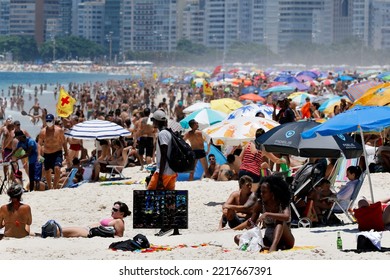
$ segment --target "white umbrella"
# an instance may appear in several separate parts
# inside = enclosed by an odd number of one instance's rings
[[[202,130],[202,133],[208,143],[212,138],[214,145],[230,145],[234,146],[242,144],[245,144],[251,140],[254,140],[256,131],[259,128],[263,128],[265,132],[279,125],[279,123],[272,120],[267,119],[258,117],[240,117],[235,119],[225,120],[221,122],[215,124]]]
[[[86,139],[84,140],[93,139],[109,139],[118,138],[122,136],[125,137],[132,135],[130,132],[121,126],[113,122],[102,120],[88,120],[75,125],[69,130],[65,132],[65,136],[72,137],[76,139]]]
[[[272,115],[274,110],[272,106],[266,105],[253,104],[249,104],[239,108],[229,113],[226,119],[233,119],[241,117],[255,117],[255,116],[258,112],[262,112],[263,113],[265,118],[267,119],[271,119],[272,121]]]
[[[182,111],[186,114],[188,114],[197,111],[201,109],[208,108],[210,108],[210,103],[202,102],[197,102],[189,106]]]

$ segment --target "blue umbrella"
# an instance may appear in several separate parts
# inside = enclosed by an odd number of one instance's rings
[[[175,83],[176,80],[172,78],[168,78],[164,79],[160,82],[164,84]]]
[[[277,77],[274,80],[274,81],[279,82],[290,83],[295,82],[299,82],[298,79],[292,76],[288,75],[281,75]]]
[[[344,98],[346,97],[339,96],[335,96],[328,99],[328,100],[322,103],[318,110],[321,112],[322,112],[326,109],[331,105],[339,101],[343,98]]]
[[[309,86],[306,85],[302,83],[298,82],[293,82],[289,83],[286,85],[294,88],[296,88],[300,91],[305,91],[309,89]]]
[[[219,111],[208,108],[203,108],[192,113],[187,116],[182,120],[181,119],[180,124],[183,128],[188,129],[189,127],[189,121],[193,119],[197,121],[200,129],[204,129],[205,128],[221,121],[225,119],[227,115],[227,114],[224,113]]]
[[[343,76],[340,76],[336,79],[343,81],[350,81],[354,80],[354,78],[350,76],[346,75],[341,75]]]
[[[322,124],[302,133],[302,138],[313,138],[317,134],[324,136],[331,135],[335,135],[354,132],[360,132],[363,144],[364,142],[363,132],[377,131],[381,131],[390,125],[390,107],[384,106],[355,106],[355,107],[328,120]],[[371,179],[368,169],[367,169],[372,202],[375,201],[373,195]],[[367,168],[368,168],[368,160],[365,145],[363,145],[364,154]]]
[[[296,74],[296,76],[298,76],[303,75],[308,76],[314,79],[317,79],[318,77],[318,76],[315,72],[311,71],[302,71]]]
[[[258,92],[260,91],[259,88],[258,88],[254,86],[249,86],[242,89],[242,94],[253,93],[256,91]]]
[[[275,86],[263,91],[262,94],[263,98],[265,96],[267,96],[272,93],[279,92],[292,92],[296,89],[290,86],[283,85],[281,86]]]

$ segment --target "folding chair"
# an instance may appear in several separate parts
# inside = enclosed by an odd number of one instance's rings
[[[332,213],[337,214],[342,214],[344,213],[351,222],[351,223],[355,223],[355,220],[354,220],[348,210],[353,208],[352,207],[356,200],[363,184],[366,175],[366,171],[363,171],[353,192],[346,208],[344,208],[340,205],[340,201],[336,199],[335,199],[331,209],[330,210],[328,214],[327,219],[329,220],[330,217]],[[336,205],[338,206],[338,209],[335,209]]]
[[[122,156],[124,157],[124,161],[123,165],[107,165],[106,168],[110,171],[105,174],[109,174],[108,180],[109,179],[110,179],[117,175],[120,177],[118,178],[124,179],[126,178],[123,173],[124,168],[126,168],[128,163],[129,159],[132,149],[132,147],[125,147],[122,152]]]
[[[73,180],[78,171],[78,168],[72,168],[65,179],[63,183],[60,187],[61,188],[69,188],[72,184],[73,186]]]

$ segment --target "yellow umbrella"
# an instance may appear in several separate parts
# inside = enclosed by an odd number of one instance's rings
[[[213,100],[210,102],[211,108],[212,109],[220,111],[228,114],[233,111],[243,106],[239,101],[229,98],[221,98],[223,99]]]
[[[194,75],[195,77],[204,78],[210,78],[210,74],[206,72],[200,71],[195,71],[191,74]]]
[[[294,92],[289,95],[288,96],[289,99],[294,99],[294,98],[302,95],[303,94],[307,94],[309,93],[305,92],[297,91],[299,92]]]
[[[385,83],[374,87],[370,89],[354,102],[352,107],[356,105],[371,106],[384,106],[389,104],[390,102],[390,83]]]

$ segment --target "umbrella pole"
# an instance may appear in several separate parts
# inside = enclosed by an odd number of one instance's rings
[[[360,125],[359,127],[362,143],[363,149],[365,162],[367,175],[369,182],[370,192],[371,196],[371,200],[373,203],[375,202],[373,192],[372,183],[369,170],[368,163],[368,157],[364,141],[363,131]]]

